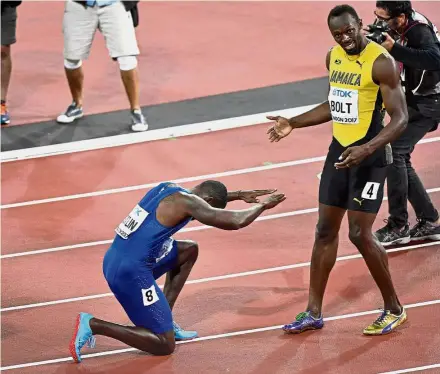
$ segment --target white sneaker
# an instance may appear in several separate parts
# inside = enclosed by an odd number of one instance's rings
[[[149,127],[144,116],[141,111],[142,110],[135,110],[131,112],[131,116],[133,123],[131,127],[132,131],[136,132],[140,132],[147,131]]]
[[[75,120],[80,118],[84,116],[83,109],[77,106],[78,105],[74,102],[70,105],[69,105],[65,112],[57,117],[57,122],[65,124],[74,122]]]

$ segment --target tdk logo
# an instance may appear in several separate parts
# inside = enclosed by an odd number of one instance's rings
[[[333,92],[333,96],[345,98],[351,98],[352,93],[351,91],[347,91],[339,89],[334,89]]]

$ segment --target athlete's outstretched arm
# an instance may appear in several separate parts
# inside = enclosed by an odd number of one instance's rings
[[[404,93],[400,81],[400,74],[398,65],[391,56],[382,55],[375,62],[373,66],[372,76],[374,81],[379,85],[385,107],[391,119],[389,123],[381,130],[377,136],[367,143],[361,146],[355,147],[349,147],[341,156],[341,162],[334,165],[338,168],[342,168],[354,166],[360,163],[366,157],[372,154],[373,152],[391,142],[400,136],[407,126],[408,120],[408,115],[407,106]]]
[[[185,206],[186,214],[192,217],[202,223],[207,225],[226,230],[237,230],[247,226],[251,223],[266,210],[275,207],[287,198],[283,194],[275,194],[268,197],[265,201],[245,210],[234,210],[218,209],[214,208],[205,201],[197,196],[194,195],[188,196],[185,202]]]
[[[271,142],[277,142],[288,135],[289,135],[292,130],[295,129],[313,126],[328,122],[332,120],[331,112],[328,100],[327,100],[309,111],[289,119],[279,116],[267,116],[268,119],[276,122],[273,126],[268,129],[267,133]],[[326,59],[326,64],[328,70],[329,68],[331,51],[328,51]]]
[[[332,120],[331,112],[330,110],[329,101],[327,100],[310,110],[292,118],[288,119],[289,126],[293,129],[308,127],[318,125]],[[281,119],[284,117],[276,116],[267,116],[268,119],[275,120]]]
[[[260,196],[272,194],[272,193],[276,192],[276,189],[268,189],[264,190],[241,190],[228,192],[227,199],[228,202],[239,200],[246,201],[244,202],[251,203],[259,203],[258,197]]]

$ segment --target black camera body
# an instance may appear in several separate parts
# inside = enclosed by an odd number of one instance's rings
[[[366,36],[366,38],[379,44],[381,44],[385,41],[386,37],[381,33],[387,32],[388,34],[391,30],[386,21],[378,21],[373,24],[369,25],[368,24],[368,29],[369,33]]]

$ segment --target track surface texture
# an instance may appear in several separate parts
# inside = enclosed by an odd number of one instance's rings
[[[329,280],[324,303],[325,329],[296,336],[284,335],[280,326],[291,321],[307,304],[311,253],[317,217],[319,177],[331,137],[331,123],[297,131],[279,143],[269,144],[266,131],[270,124],[263,122],[189,136],[5,162],[1,166],[1,253],[2,371],[30,374],[117,373],[203,373],[278,374],[422,372],[440,373],[440,336],[438,332],[440,308],[440,242],[416,242],[388,249],[390,268],[400,300],[408,307],[409,322],[388,336],[370,338],[362,335],[362,329],[377,317],[383,300],[363,260],[349,240],[346,218],[341,229],[338,259]],[[326,76],[324,56],[332,42],[325,23],[328,11],[336,2],[175,2],[144,2],[140,4],[141,23],[137,31],[142,54],[139,58],[143,107],[163,104],[200,105],[207,96],[219,95],[219,103],[232,105],[236,117],[258,113],[259,101],[270,91],[251,91],[268,89],[281,95],[285,84],[300,84],[289,107],[284,104],[278,109],[296,108],[295,97],[308,97],[301,105],[315,104],[315,91],[320,83],[303,82]],[[288,195],[286,201],[243,230],[229,233],[193,222],[174,237],[196,240],[200,247],[199,258],[177,302],[174,317],[183,328],[198,330],[200,339],[179,344],[171,357],[152,357],[110,339],[98,336],[96,349],[84,349],[84,362],[78,366],[70,360],[68,346],[77,312],[83,311],[120,324],[131,324],[107,286],[102,273],[102,258],[114,236],[114,229],[150,187],[165,180],[174,180],[188,188],[206,179],[219,179],[231,190],[273,188]],[[19,8],[18,41],[14,48],[14,77],[9,97],[15,130],[7,136],[25,136],[13,142],[20,151],[43,145],[27,140],[35,130],[45,128],[70,101],[62,67],[62,3],[53,2],[41,13],[41,4],[27,2]],[[127,103],[115,64],[109,60],[102,37],[98,32],[90,59],[85,65],[87,114],[109,119],[107,131],[95,134],[87,121],[79,125],[90,137],[109,136]],[[440,161],[438,157],[440,134],[440,130],[428,134],[414,151],[412,162],[436,206],[440,208]],[[440,16],[432,2],[415,2],[417,8],[440,25]],[[358,1],[355,5],[365,22],[373,17],[372,4]],[[381,227],[389,212],[385,198],[374,227]],[[75,140],[56,133],[52,141],[61,143]],[[239,209],[248,205],[235,201],[229,207]],[[417,222],[409,205],[411,225]],[[240,112],[240,100],[248,106]],[[303,17],[313,14],[313,22]],[[221,96],[239,92],[239,96]]]

